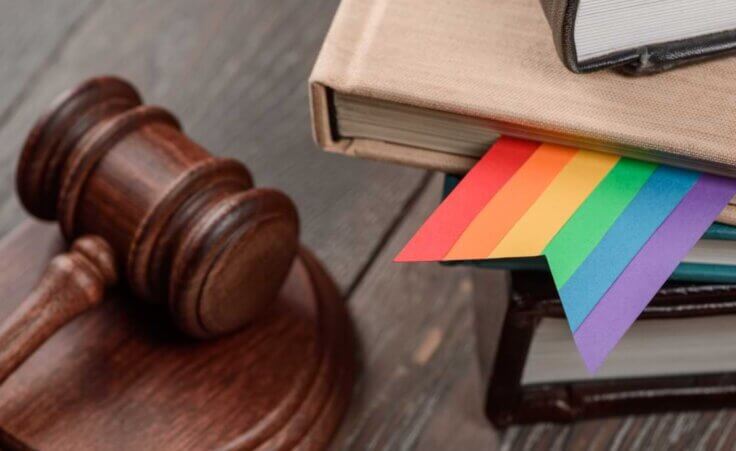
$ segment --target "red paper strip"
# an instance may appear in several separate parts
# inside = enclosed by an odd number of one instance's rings
[[[464,178],[457,187],[434,212],[395,259],[396,262],[413,261],[435,261],[442,260],[475,217],[526,161],[540,145],[540,143],[502,136]]]

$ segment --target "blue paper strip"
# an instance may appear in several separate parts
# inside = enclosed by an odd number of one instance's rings
[[[699,176],[697,172],[664,166],[659,166],[646,183],[609,230],[596,247],[560,290],[559,294],[572,331],[576,331],[598,302],[652,235],[695,184]]]

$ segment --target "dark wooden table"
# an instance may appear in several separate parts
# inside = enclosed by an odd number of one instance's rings
[[[334,444],[334,449],[732,449],[736,440],[736,415],[729,411],[622,418],[585,422],[570,426],[540,425],[494,432],[483,418],[475,355],[470,299],[474,288],[468,269],[445,269],[435,265],[393,265],[390,260],[436,204],[440,189],[440,177],[411,169],[329,155],[317,150],[310,136],[306,81],[338,0],[237,0],[225,1],[181,0],[157,1],[69,0],[26,2],[4,0],[0,2],[0,232],[6,233],[24,217],[13,191],[13,172],[20,145],[33,121],[56,94],[93,74],[110,73],[126,76],[139,86],[149,101],[169,106],[182,120],[187,132],[213,152],[242,159],[251,167],[260,185],[279,186],[298,203],[303,222],[302,237],[326,263],[347,297],[361,339],[362,372],[351,410]]]

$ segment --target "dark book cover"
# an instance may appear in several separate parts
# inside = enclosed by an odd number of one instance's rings
[[[557,51],[562,61],[569,70],[578,73],[590,72],[605,68],[616,67],[628,73],[650,73],[665,70],[683,64],[711,58],[732,52],[736,49],[736,29],[701,34],[684,39],[659,42],[652,42],[590,58],[581,58],[578,54],[575,36],[580,0],[540,0],[551,29]],[[652,21],[652,26],[659,26],[656,16]],[[665,20],[666,26],[672,26]]]

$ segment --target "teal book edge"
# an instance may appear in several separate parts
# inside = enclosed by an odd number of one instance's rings
[[[681,263],[672,275],[669,280],[696,282],[723,283],[736,283],[736,266],[728,265],[699,264],[695,263]],[[449,266],[461,265],[492,269],[548,271],[548,267],[545,257],[537,257],[506,259],[442,262]],[[714,222],[704,235],[702,239],[717,240],[736,240],[736,227],[726,225]],[[444,183],[443,200],[457,185],[462,178],[452,175],[447,175]]]

